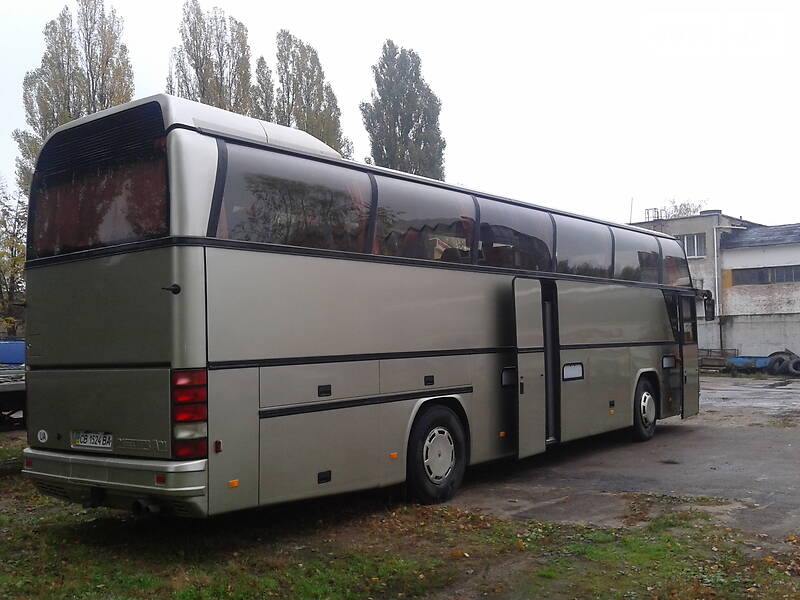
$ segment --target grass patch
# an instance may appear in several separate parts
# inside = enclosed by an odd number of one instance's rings
[[[381,493],[333,498],[223,516],[212,520],[143,519],[105,509],[87,510],[39,495],[26,479],[16,475],[0,479],[0,598],[41,600],[52,598],[79,599],[248,600],[277,598],[345,600],[423,597],[427,595],[477,597],[485,593],[495,598],[723,598],[748,600],[797,596],[800,559],[792,556],[754,556],[742,534],[719,527],[706,514],[687,506],[687,499],[702,506],[704,499],[633,495],[636,500],[650,509],[636,525],[615,529],[536,522],[512,522],[449,507],[422,507],[394,503]],[[720,503],[719,499],[705,499],[709,505]]]

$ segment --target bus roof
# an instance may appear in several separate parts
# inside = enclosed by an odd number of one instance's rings
[[[361,170],[408,180],[526,207],[534,208],[555,214],[563,215],[647,234],[662,238],[675,239],[670,234],[626,224],[616,223],[483,192],[450,184],[437,180],[377,166],[364,164],[344,159],[341,154],[318,139],[304,131],[260,120],[208,105],[166,94],[156,94],[113,107],[75,120],[56,128],[48,137],[45,143],[62,131],[150,102],[156,102],[161,106],[165,131],[177,127],[185,127],[207,134],[287,150],[314,158],[321,158],[334,162],[342,163]]]

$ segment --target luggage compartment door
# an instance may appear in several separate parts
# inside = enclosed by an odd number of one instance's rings
[[[516,339],[517,369],[517,457],[522,458],[545,451],[546,442],[546,408],[544,339],[542,321],[542,293],[540,281],[526,278],[514,278],[513,285]]]

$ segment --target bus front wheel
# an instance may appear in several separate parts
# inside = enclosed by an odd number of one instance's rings
[[[637,385],[634,400],[633,437],[635,441],[645,441],[651,439],[655,433],[657,408],[656,406],[657,398],[652,386],[647,379],[641,378]]]
[[[412,428],[409,439],[407,469],[407,483],[411,495],[423,504],[430,504],[443,502],[453,497],[461,484],[466,467],[466,437],[460,420],[452,410],[444,406],[436,405],[426,409],[418,416]]]

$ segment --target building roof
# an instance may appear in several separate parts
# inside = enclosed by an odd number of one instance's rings
[[[724,233],[721,237],[720,244],[721,248],[726,249],[793,244],[800,244],[800,223],[773,226],[761,226]]]

